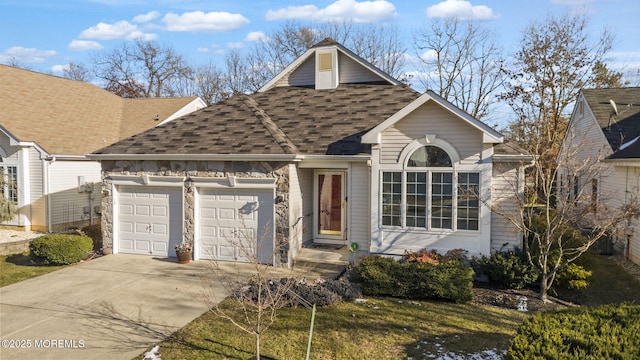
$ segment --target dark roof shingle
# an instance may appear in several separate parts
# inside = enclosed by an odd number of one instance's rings
[[[302,87],[276,87],[269,90],[251,95],[238,94],[230,98],[156,128],[141,133],[99,150],[95,154],[237,154],[250,155],[255,154],[352,155],[371,152],[369,146],[360,143],[362,134],[383,121],[417,98],[420,94],[404,86],[363,84],[342,84],[335,89],[319,90]]]

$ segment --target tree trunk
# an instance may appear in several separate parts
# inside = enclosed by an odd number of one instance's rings
[[[255,335],[256,343],[256,360],[260,360],[261,359],[260,350],[260,335],[258,334]]]
[[[549,276],[545,273],[541,275],[540,286],[540,291],[539,296],[541,300],[545,303],[548,302],[547,289],[548,277]]]

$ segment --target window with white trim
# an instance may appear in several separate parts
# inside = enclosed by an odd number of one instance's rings
[[[451,159],[447,152],[437,146],[427,145],[419,148],[410,155],[404,171],[382,171],[382,208],[381,215],[382,225],[409,228],[421,228],[439,230],[479,230],[480,203],[479,199],[480,183],[480,174],[476,172],[463,172],[454,171]]]
[[[4,198],[12,201],[17,204],[18,200],[17,185],[17,166],[0,166],[0,184],[2,189],[2,193]]]

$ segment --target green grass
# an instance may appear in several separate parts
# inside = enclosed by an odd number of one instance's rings
[[[588,306],[595,306],[613,303],[629,302],[632,303],[639,303],[640,297],[640,281],[633,276],[629,274],[617,263],[609,257],[592,252],[588,252],[579,258],[576,263],[583,266],[588,270],[592,270],[593,274],[589,281],[589,286],[585,289],[579,291],[571,290],[560,291],[558,295],[559,298],[571,301],[577,304]]]
[[[317,309],[311,355],[313,359],[424,359],[426,354],[435,354],[453,351],[459,354],[475,353],[489,349],[505,349],[526,315],[513,310],[468,304],[458,304],[443,302],[406,301],[380,298],[370,300],[365,304],[343,303]],[[214,313],[210,311],[189,324],[160,345],[160,354],[163,360],[178,359],[247,359],[252,356],[255,344],[254,339]],[[280,359],[305,359],[311,314],[311,310],[300,307],[280,309],[276,323],[261,337],[262,355]],[[234,301],[228,300],[222,304],[227,308],[234,305]]]
[[[499,352],[507,349],[510,341],[527,315],[514,310],[471,304],[457,304],[445,302],[402,301],[397,299],[376,298],[364,304],[344,303],[318,309],[310,359],[428,359],[430,354],[436,355],[451,352],[461,355],[478,353],[484,350],[495,349]],[[255,344],[253,338],[213,312],[208,312],[188,325],[160,344],[160,354],[163,360],[178,359],[249,359],[253,354]],[[635,302],[640,298],[640,282],[609,257],[589,253],[580,259],[580,264],[593,271],[590,285],[586,290],[561,292],[558,297],[584,305],[593,306],[610,303]],[[277,321],[261,338],[263,355],[279,359],[305,359],[311,311],[305,308],[287,308],[279,311]],[[232,306],[233,302],[226,300],[224,306]]]
[[[50,266],[38,265],[31,260],[27,252],[21,254],[5,255],[0,255],[0,287],[2,287],[44,274],[58,270],[66,266]]]

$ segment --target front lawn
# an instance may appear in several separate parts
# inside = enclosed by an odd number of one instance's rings
[[[37,276],[58,270],[63,268],[66,266],[45,266],[34,263],[29,256],[28,252],[20,254],[6,255],[0,255],[0,287],[6,286],[18,282]]]
[[[310,359],[408,359],[455,358],[450,354],[458,354],[458,358],[495,359],[508,348],[511,339],[528,313],[523,313],[510,309],[472,303],[464,304],[430,301],[410,301],[387,298],[374,298],[365,303],[342,303],[318,309],[316,318],[311,355]],[[168,340],[161,343],[159,353],[163,360],[178,359],[250,359],[254,350],[254,339],[214,313],[208,312],[171,336]],[[593,271],[590,287],[582,291],[562,292],[558,295],[562,299],[589,306],[628,301],[640,300],[640,281],[629,274],[610,257],[589,253],[578,263]],[[261,338],[263,355],[278,359],[305,359],[311,311],[301,307],[281,309],[275,324]],[[234,303],[228,300],[224,304],[231,307]]]
[[[442,302],[410,301],[387,298],[375,298],[363,303],[345,302],[317,309],[311,354],[311,359],[426,359],[430,356],[452,352],[465,355],[478,353],[488,350],[498,353],[507,347],[526,315],[518,311],[488,306]],[[189,324],[160,345],[159,353],[162,359],[250,359],[254,350],[254,339],[214,313],[210,311]],[[311,310],[303,307],[280,309],[277,321],[261,338],[262,354],[277,359],[305,359],[311,314]],[[227,300],[225,306],[234,306],[235,302]]]

